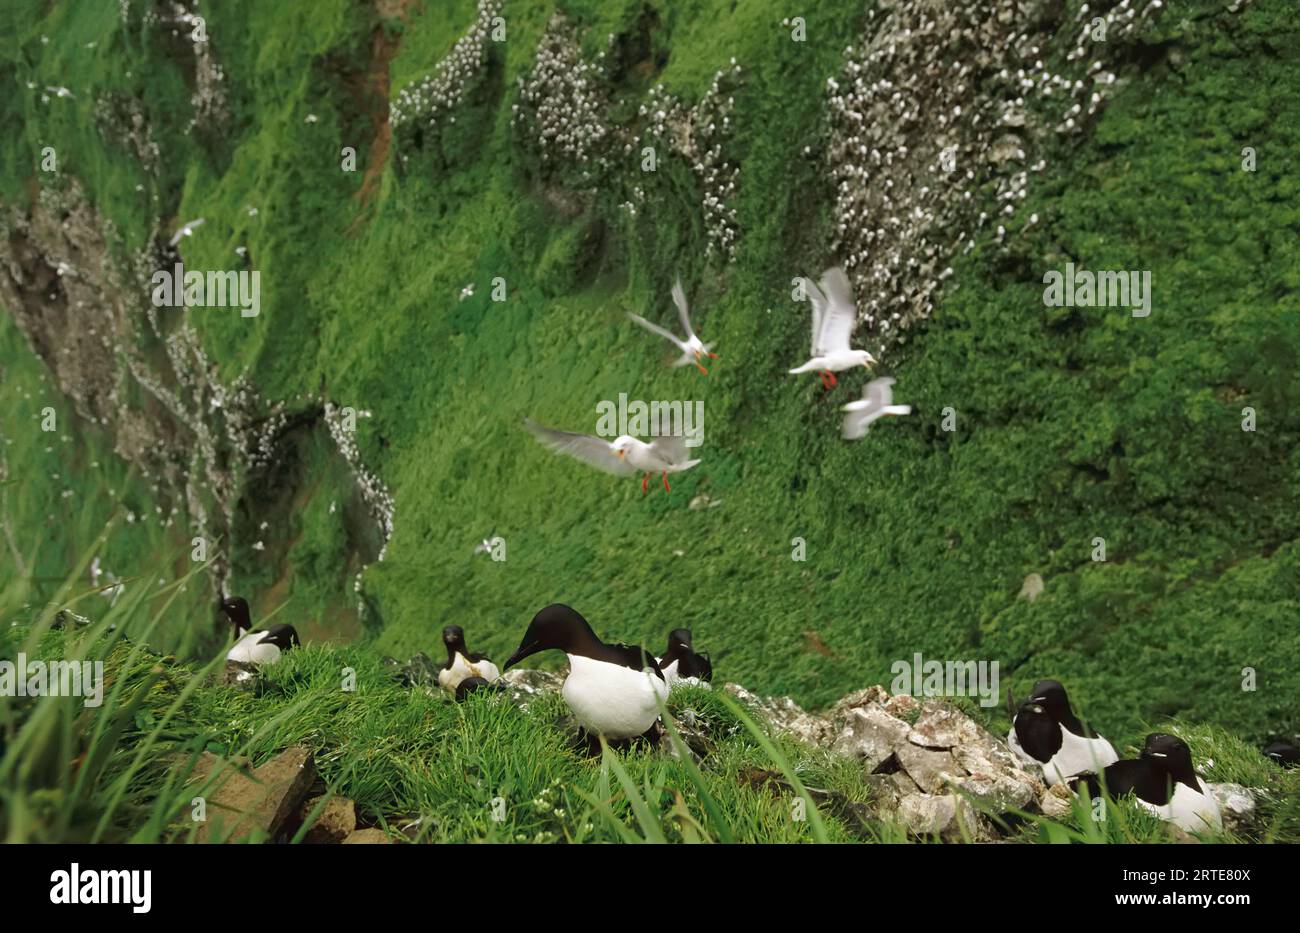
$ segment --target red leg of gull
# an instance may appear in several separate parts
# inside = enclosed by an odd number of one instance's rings
[[[829,381],[828,388],[833,389],[838,385],[838,379],[833,371],[827,371],[826,375]]]
[[[666,491],[670,491],[670,486],[667,477],[668,475],[666,471],[662,473],[663,484]]]
[[[697,367],[701,373],[707,376],[709,371],[701,364],[697,360]]]
[[[650,474],[646,473],[643,477],[642,486],[643,495],[648,492],[648,483]]]
[[[719,358],[718,354],[717,354],[713,352],[709,352],[708,354],[709,358],[713,359],[717,359]]]
[[[828,391],[830,389],[830,385],[828,380],[826,371],[820,371],[819,374],[819,378],[823,387],[823,389]]]

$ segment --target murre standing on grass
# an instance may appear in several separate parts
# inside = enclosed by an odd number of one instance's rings
[[[712,666],[708,656],[693,650],[691,630],[680,628],[670,632],[668,638],[668,648],[662,657],[657,660],[666,681],[670,688],[678,683],[696,685],[710,681],[712,677]]]
[[[1176,736],[1162,733],[1149,734],[1139,758],[1115,761],[1098,775],[1085,775],[1070,783],[1073,790],[1085,785],[1094,800],[1099,796],[1103,786],[1114,800],[1131,792],[1141,807],[1186,831],[1199,831],[1222,828],[1222,818],[1218,803],[1208,785],[1201,781],[1194,771],[1190,750],[1186,743]]]
[[[1007,740],[1012,750],[1026,760],[1034,761],[1042,766],[1045,779],[1049,787],[1080,774],[1096,772],[1117,761],[1119,757],[1110,742],[1086,727],[1073,713],[1064,687],[1055,680],[1040,680],[1035,684],[1030,698],[1023,703],[1015,715]]]
[[[227,652],[227,660],[246,664],[263,665],[273,664],[279,661],[283,653],[300,644],[296,630],[289,624],[276,624],[264,630],[252,631],[248,602],[243,597],[232,597],[222,601],[220,606],[235,627],[236,644]]]
[[[668,696],[669,688],[654,657],[640,646],[603,643],[580,614],[566,604],[552,604],[539,611],[531,621],[518,649],[503,666],[507,670],[525,658],[544,650],[562,650],[568,657],[570,669],[560,693],[581,726],[591,735],[603,735],[608,739],[626,739],[643,735],[653,727],[659,715],[660,703]]]
[[[455,625],[447,625],[443,631],[443,640],[448,652],[448,658],[438,673],[440,687],[455,694],[462,681],[471,678],[476,678],[490,683],[498,679],[500,672],[496,665],[488,659],[486,654],[468,652],[462,627]]]

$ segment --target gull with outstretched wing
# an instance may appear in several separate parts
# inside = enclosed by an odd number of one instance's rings
[[[173,247],[177,245],[182,238],[188,237],[193,235],[193,231],[204,223],[203,217],[198,219],[188,222],[181,226],[171,238],[169,245]]]
[[[912,410],[911,405],[893,405],[892,400],[892,386],[896,381],[892,378],[879,378],[870,381],[864,389],[862,399],[842,406],[841,410],[847,413],[843,423],[842,436],[849,440],[856,440],[865,436],[871,424],[882,417],[909,415]]]
[[[812,354],[808,362],[788,371],[792,374],[819,371],[823,385],[828,390],[838,384],[834,373],[860,365],[868,367],[876,361],[867,351],[851,349],[850,339],[857,323],[857,314],[850,283],[842,268],[833,266],[823,274],[819,287],[809,279],[802,277],[798,279],[812,304]]]
[[[684,436],[670,433],[655,437],[648,443],[628,435],[620,435],[612,443],[595,436],[549,428],[525,418],[525,427],[544,445],[553,451],[575,458],[605,472],[622,476],[630,476],[643,471],[642,487],[643,493],[648,492],[649,475],[660,472],[665,490],[670,490],[667,474],[685,471],[697,465],[701,460],[689,458]]]
[[[690,321],[688,304],[679,277],[674,283],[671,291],[672,299],[678,310],[679,319],[687,335],[684,339],[636,314],[629,312],[629,317],[648,331],[669,341],[680,350],[682,355],[671,365],[678,367],[694,362],[698,369],[707,376],[708,370],[702,365],[702,357],[706,355],[715,360],[718,354],[711,352],[711,345],[704,344],[694,331]]]

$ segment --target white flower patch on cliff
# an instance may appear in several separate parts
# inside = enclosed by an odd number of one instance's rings
[[[402,89],[390,104],[389,121],[394,132],[437,129],[444,119],[455,120],[450,114],[463,100],[483,75],[488,63],[493,22],[500,15],[502,4],[499,0],[478,0],[476,18],[468,32],[457,41],[448,56],[439,62],[431,73]]]
[[[952,273],[950,262],[961,252],[970,250],[983,229],[1003,243],[1032,177],[1044,171],[1052,137],[1082,134],[1117,79],[1109,66],[1160,12],[1160,0],[1152,0],[1138,12],[1131,0],[1124,0],[1105,13],[1082,6],[1074,23],[1064,22],[1064,10],[1024,0],[980,0],[956,6],[943,0],[919,0],[868,13],[863,41],[847,50],[845,72],[827,82],[830,140],[826,155],[835,186],[836,236],[834,245],[853,280],[863,321],[884,345],[931,313],[938,288]]]
[[[739,181],[739,164],[726,153],[733,131],[731,116],[734,106],[734,91],[739,82],[741,69],[733,57],[728,67],[715,74],[708,90],[695,107],[690,108],[659,84],[652,87],[638,114],[648,121],[645,131],[626,145],[624,152],[633,157],[647,146],[660,147],[685,159],[701,184],[703,191],[701,206],[705,222],[708,255],[733,260],[738,233],[737,215],[733,205]],[[637,186],[632,195],[639,202],[645,202],[645,191]],[[636,203],[629,202],[634,214]]]
[[[558,165],[577,169],[584,187],[594,185],[598,174],[610,166],[604,150],[611,131],[604,118],[609,104],[604,88],[607,80],[602,68],[605,52],[599,53],[595,62],[583,60],[576,36],[562,13],[557,12],[551,19],[538,47],[533,68],[528,76],[519,78],[519,104],[514,105],[511,126],[525,132],[534,144],[544,166]]]

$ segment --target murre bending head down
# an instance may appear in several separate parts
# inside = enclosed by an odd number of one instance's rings
[[[227,653],[227,660],[246,664],[263,665],[273,664],[279,661],[283,653],[301,644],[294,626],[286,624],[276,624],[264,630],[251,631],[251,617],[247,601],[240,596],[223,599],[219,606],[234,626],[237,641]]]
[[[1118,755],[1109,741],[1090,730],[1073,713],[1064,687],[1056,680],[1039,680],[1034,686],[1029,699],[1022,703],[1014,717],[1007,741],[1013,751],[1024,759],[1041,764],[1047,785],[1054,785],[1080,774],[1097,772],[1118,760]]]
[[[580,724],[591,734],[601,734],[610,739],[632,738],[646,733],[658,719],[660,703],[668,696],[668,686],[654,657],[642,647],[602,642],[581,615],[567,605],[552,604],[539,611],[531,621],[518,648],[503,667],[507,670],[528,656],[547,650],[562,650],[568,656],[570,670],[561,690],[562,696]]]

